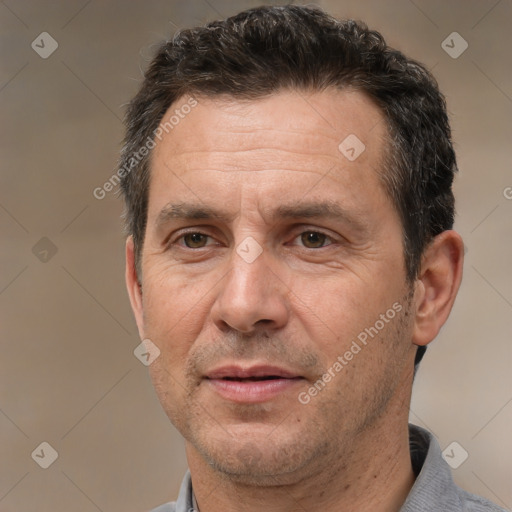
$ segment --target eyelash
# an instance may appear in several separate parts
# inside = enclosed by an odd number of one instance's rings
[[[184,243],[184,238],[188,235],[200,235],[207,238],[208,239],[212,240],[215,238],[210,235],[203,233],[199,231],[189,231],[191,232],[184,233],[179,237],[175,240],[177,241],[175,242],[182,241],[183,243],[179,245],[188,249],[196,249],[191,247],[186,246]],[[197,249],[201,249],[205,247],[199,247],[200,248],[196,248]],[[213,244],[207,244],[206,247]]]
[[[208,238],[209,239],[214,239],[214,237],[208,234],[201,231],[195,230],[189,230],[191,231],[184,232],[179,236],[167,244],[169,249],[173,246],[178,245],[185,250],[189,249],[194,250],[204,249],[215,244],[208,244],[204,246],[196,248],[188,247],[184,242],[184,238],[188,235],[192,235],[197,234]],[[320,230],[312,229],[307,229],[300,232],[293,237],[292,241],[294,241],[301,237],[305,234],[314,234],[323,236],[329,242],[319,247],[315,248],[311,248],[301,245],[302,248],[306,249],[317,250],[322,249],[331,245],[335,243],[335,242],[332,236]]]

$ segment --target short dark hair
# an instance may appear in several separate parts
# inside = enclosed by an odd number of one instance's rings
[[[372,99],[380,108],[387,122],[389,141],[381,179],[402,221],[404,256],[407,278],[411,282],[417,277],[423,252],[434,236],[452,227],[454,216],[454,197],[451,189],[456,165],[445,101],[431,73],[423,66],[388,46],[380,33],[369,29],[362,23],[351,20],[338,20],[317,8],[288,5],[277,7],[266,6],[247,10],[225,20],[212,22],[200,27],[179,31],[172,39],[162,44],[147,71],[141,88],[129,105],[126,118],[127,132],[121,158],[122,179],[121,186],[126,205],[125,216],[128,234],[133,235],[137,269],[140,278],[140,262],[146,226],[150,175],[150,152],[140,159],[132,158],[148,140],[152,140],[164,114],[175,101],[187,94],[211,97],[223,95],[246,100],[258,99],[284,89],[318,91],[331,87],[342,89],[349,87],[362,92]]]

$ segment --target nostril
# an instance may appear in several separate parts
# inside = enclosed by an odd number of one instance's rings
[[[257,321],[255,325],[267,325],[272,324],[273,321],[269,319],[262,319],[258,321]],[[269,337],[268,333],[265,332],[263,333],[264,337],[268,338]]]

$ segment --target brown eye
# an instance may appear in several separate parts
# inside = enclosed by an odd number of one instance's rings
[[[301,240],[303,245],[308,248],[320,248],[324,246],[326,241],[328,238],[326,234],[310,231],[312,232],[305,232],[301,234]]]
[[[183,240],[185,245],[190,248],[201,248],[207,245],[208,236],[201,233],[188,233],[183,236]]]

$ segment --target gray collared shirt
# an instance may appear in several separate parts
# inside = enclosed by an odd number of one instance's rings
[[[483,498],[469,493],[458,487],[453,481],[449,467],[442,456],[440,446],[432,434],[424,429],[414,425],[409,425],[411,457],[414,471],[417,475],[416,480],[400,512],[508,512]],[[182,483],[177,501],[165,504],[155,508],[150,512],[192,512],[198,510],[193,493],[190,475],[188,470]]]

